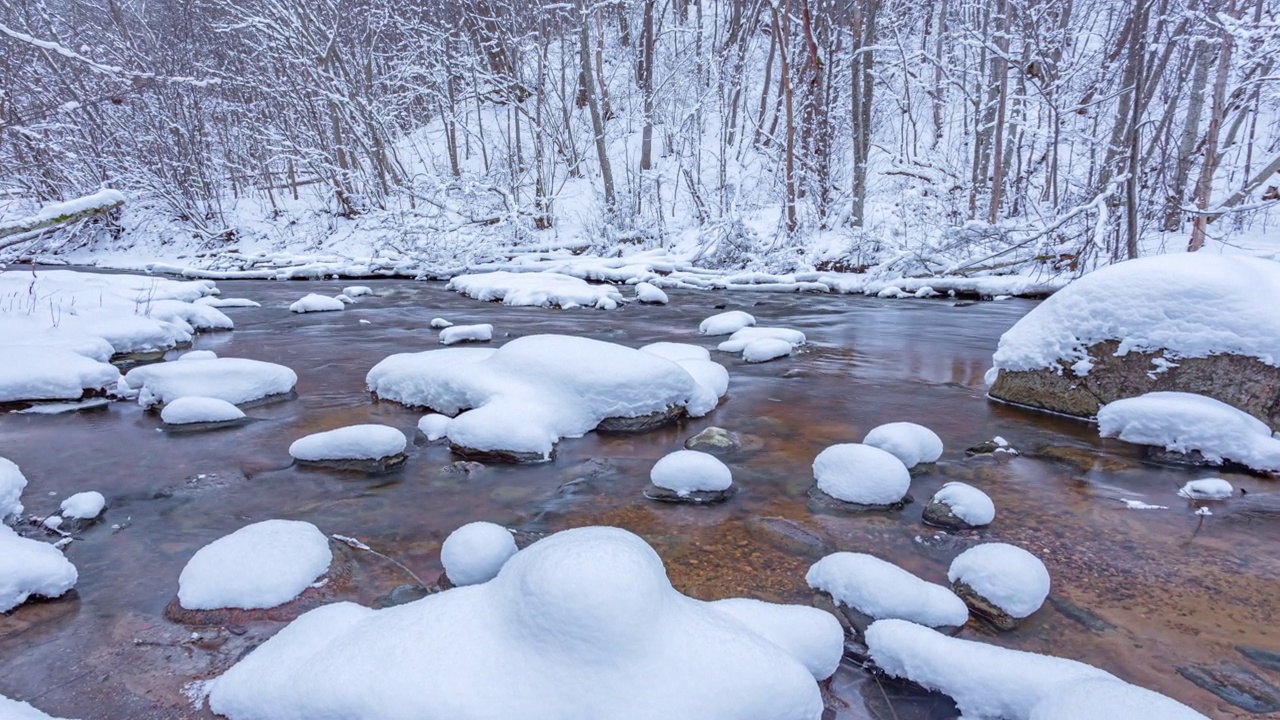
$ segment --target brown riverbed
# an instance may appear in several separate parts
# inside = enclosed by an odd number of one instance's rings
[[[336,293],[346,282],[219,282],[224,296],[257,299],[263,308],[227,308],[238,329],[198,337],[195,348],[286,364],[299,373],[298,398],[249,409],[255,421],[238,429],[178,434],[161,432],[159,418],[128,402],[76,415],[0,415],[0,454],[20,464],[30,483],[23,498],[29,513],[47,514],[69,493],[96,488],[110,501],[105,522],[82,533],[65,551],[81,572],[75,596],[22,607],[0,618],[0,693],[62,716],[80,718],[209,718],[184,695],[283,625],[265,620],[194,630],[162,618],[184,563],[199,547],[250,522],[279,517],[311,521],[327,532],[356,536],[430,582],[439,572],[439,544],[453,528],[478,518],[537,532],[598,523],[623,526],[647,538],[663,556],[675,587],[699,599],[746,596],[778,601],[811,602],[803,577],[811,559],[804,548],[761,529],[760,517],[789,518],[837,549],[870,552],[943,583],[950,558],[978,539],[1018,543],[1044,559],[1063,604],[1046,606],[1017,631],[998,635],[972,623],[962,636],[1086,661],[1178,699],[1216,719],[1250,716],[1178,675],[1176,668],[1228,661],[1248,666],[1234,646],[1248,644],[1280,651],[1280,534],[1274,514],[1233,514],[1228,502],[1203,519],[1174,491],[1203,472],[1144,463],[1138,449],[1099,438],[1089,424],[988,402],[982,378],[999,335],[1034,305],[1024,299],[957,306],[948,301],[674,291],[668,307],[629,306],[612,312],[513,308],[471,301],[430,282],[371,281],[378,293],[339,313],[292,315],[286,306],[307,292]],[[495,324],[495,343],[534,332],[570,333],[636,346],[659,340],[715,344],[696,335],[697,323],[723,304],[805,332],[812,344],[796,357],[754,366],[718,353],[732,374],[729,396],[711,416],[642,436],[599,436],[563,441],[553,463],[455,472],[447,446],[417,444],[403,470],[375,477],[291,466],[286,447],[301,435],[353,423],[378,421],[411,431],[422,413],[369,398],[363,383],[367,370],[390,353],[438,348],[430,318]],[[916,502],[897,514],[849,515],[814,506],[808,498],[813,457],[830,443],[859,441],[875,424],[899,420],[917,421],[936,430],[948,446],[941,463],[912,481]],[[690,507],[652,503],[641,496],[652,463],[709,424],[747,435],[749,449],[727,458],[742,491],[722,506]],[[881,684],[846,667],[833,684],[840,718],[948,719],[956,715],[946,700]],[[992,496],[999,512],[991,528],[963,537],[943,536],[919,523],[924,500],[951,478],[969,481]],[[356,552],[348,597],[365,603],[412,579],[388,562]],[[1012,460],[966,459],[963,450],[999,434],[1024,453]],[[1280,492],[1270,481],[1228,473],[1230,482],[1255,494]],[[1129,510],[1121,497],[1169,507],[1164,510]],[[1274,684],[1280,674],[1252,668]]]

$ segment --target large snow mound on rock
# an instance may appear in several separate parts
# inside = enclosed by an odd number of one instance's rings
[[[909,680],[952,697],[965,717],[977,720],[1189,720],[1205,720],[1204,716],[1166,697],[1126,683],[1101,669],[1076,661],[949,637],[936,631],[902,620],[881,620],[871,624],[866,633],[867,646],[876,665],[890,675]]]
[[[1200,252],[1147,257],[1104,267],[1073,282],[1037,306],[1002,336],[993,359],[996,369],[1024,371],[1058,367],[1059,360],[1074,367],[1076,375],[1088,374],[1087,348],[1104,340],[1119,340],[1118,355],[1134,351],[1164,351],[1168,357],[1204,357],[1215,354],[1233,354],[1252,357],[1272,366],[1280,364],[1280,314],[1274,311],[1280,300],[1280,262],[1238,255],[1218,255]]]
[[[826,592],[839,604],[849,607],[874,619],[897,618],[933,627],[965,625],[970,615],[964,602],[948,588],[926,581],[891,563],[864,553],[840,552],[826,556],[813,565],[805,575],[809,587]]]
[[[138,402],[144,406],[163,404],[185,397],[210,397],[234,404],[246,403],[267,397],[291,392],[297,381],[297,375],[290,369],[281,365],[243,358],[218,358],[157,364],[134,368],[125,375],[124,382],[130,389],[139,391]]]
[[[454,445],[480,451],[503,451],[539,454],[548,459],[555,443],[562,438],[583,436],[608,418],[636,418],[683,406],[695,418],[706,414],[717,406],[721,388],[705,386],[679,364],[646,352],[592,339],[555,335],[535,335],[515,339],[498,349],[451,348],[390,356],[371,369],[366,378],[368,388],[382,398],[455,416],[447,427],[447,436]]]
[[[60,596],[74,586],[78,578],[77,570],[54,545],[19,536],[15,531],[6,525],[0,524],[0,613],[6,612],[23,603],[32,595],[52,598]]]
[[[185,609],[204,610],[227,608],[254,609],[271,608],[293,600],[326,572],[332,561],[332,554],[327,537],[311,523],[287,520],[268,520],[246,526],[207,545],[196,552],[181,572],[179,580],[178,600]]]
[[[1215,399],[1191,393],[1175,392],[1153,392],[1141,396],[1114,401],[1102,407],[1097,415],[1100,434],[1104,437],[1114,437],[1131,443],[1155,446],[1181,453],[1199,452],[1207,460],[1218,463],[1229,460],[1260,471],[1280,472],[1280,440],[1274,437],[1266,423],[1232,406]]]
[[[307,435],[293,442],[289,449],[290,455],[297,460],[308,462],[316,462],[340,460],[376,460],[394,456],[404,452],[407,446],[407,439],[401,431],[393,427],[379,424],[359,424]]]
[[[868,445],[850,443],[829,446],[814,459],[813,470],[817,486],[821,491],[841,501],[866,505],[891,505],[900,502],[906,494],[910,485],[910,473],[906,466],[895,456],[883,450]]]
[[[801,661],[725,613],[673,590],[659,556],[640,537],[616,528],[590,527],[561,532],[539,541],[510,558],[493,581],[456,588],[407,604],[376,611],[347,602],[327,605],[303,615],[214,681],[209,698],[212,710],[235,720],[279,720],[301,718],[412,718],[416,720],[609,718],[613,720],[818,720],[824,705],[812,674]]]
[[[953,560],[948,572],[948,579],[954,583],[965,583],[980,596],[1014,618],[1025,618],[1038,610],[1046,599],[1050,590],[1051,579],[1047,569],[1041,560],[1022,548],[1004,543],[985,543],[968,549]]]
[[[593,284],[572,276],[549,272],[536,272],[522,273],[503,271],[455,276],[448,284],[447,288],[481,301],[500,301],[509,306],[559,307],[567,309],[585,306],[608,310],[614,309],[624,300],[621,294],[614,286]]]

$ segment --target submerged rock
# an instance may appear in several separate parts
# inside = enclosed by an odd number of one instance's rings
[[[382,609],[402,605],[419,600],[432,593],[426,588],[416,584],[407,584],[398,586],[387,593],[373,600],[373,608]]]
[[[684,445],[686,449],[714,453],[725,453],[739,451],[743,446],[742,440],[737,433],[718,427],[712,426],[705,429],[685,441]]]
[[[1183,666],[1176,668],[1180,675],[1194,684],[1233,705],[1253,713],[1269,713],[1280,711],[1280,689],[1252,671],[1234,663],[1224,661],[1212,666]]]
[[[748,519],[745,524],[746,531],[752,538],[791,555],[817,559],[834,552],[834,547],[826,540],[808,528],[793,520],[780,517],[768,517],[756,516]]]
[[[1254,664],[1262,668],[1274,671],[1280,671],[1280,651],[1271,650],[1255,646],[1245,645],[1239,645],[1236,649]]]

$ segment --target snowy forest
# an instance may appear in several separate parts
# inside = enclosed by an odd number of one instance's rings
[[[1072,275],[1121,258],[1261,237],[1273,226],[1280,147],[1277,7],[1265,0],[637,0],[524,3],[499,0],[372,2],[368,0],[29,0],[0,6],[0,217],[28,214],[46,202],[75,199],[109,186],[129,196],[125,210],[34,238],[40,250],[149,248],[151,253],[213,252],[242,243],[264,243],[276,249],[387,252],[439,263],[483,257],[499,248],[563,248],[607,256],[638,249],[674,249],[701,266],[785,272],[810,269],[924,276],[1028,272]]]

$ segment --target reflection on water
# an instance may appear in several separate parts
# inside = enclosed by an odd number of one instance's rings
[[[875,553],[934,581],[945,582],[946,564],[974,538],[947,538],[919,524],[923,502],[945,481],[958,478],[982,487],[996,501],[998,519],[980,538],[1018,543],[1045,559],[1063,610],[1047,606],[1016,632],[995,636],[980,627],[967,627],[962,636],[1084,660],[1183,701],[1214,717],[1235,717],[1232,707],[1176,675],[1175,666],[1235,659],[1238,642],[1280,649],[1280,564],[1274,513],[1198,517],[1173,492],[1196,472],[1144,464],[1134,449],[1099,439],[1088,424],[988,402],[981,382],[998,336],[1032,305],[1024,300],[956,307],[947,302],[842,297],[671,292],[671,306],[561,312],[478,303],[445,291],[439,283],[370,282],[380,294],[339,313],[291,315],[286,306],[307,292],[337,293],[341,283],[222,282],[223,296],[257,299],[264,308],[227,309],[238,330],[199,337],[194,347],[286,364],[299,372],[298,399],[253,408],[248,426],[207,433],[164,433],[156,416],[126,402],[73,416],[0,415],[0,454],[20,464],[30,482],[24,500],[30,513],[51,513],[68,493],[95,488],[110,498],[107,519],[66,550],[81,572],[76,598],[27,606],[0,619],[0,692],[65,716],[87,718],[209,717],[191,710],[182,688],[225,666],[281,626],[267,621],[191,633],[162,619],[182,566],[197,548],[250,522],[277,517],[308,520],[330,533],[357,536],[429,580],[439,572],[439,544],[453,528],[478,518],[537,532],[603,522],[637,531],[658,549],[677,588],[700,599],[740,596],[801,603],[813,599],[802,578],[812,558],[801,547],[749,529],[752,517],[790,518],[832,548]],[[403,471],[376,477],[291,467],[286,447],[304,434],[354,423],[381,422],[411,431],[420,414],[397,405],[371,402],[362,382],[369,367],[391,353],[438,348],[430,318],[493,323],[496,342],[531,333],[572,333],[636,346],[660,340],[715,344],[695,335],[698,322],[722,304],[749,309],[763,323],[803,329],[813,344],[791,359],[754,366],[720,354],[732,375],[729,397],[712,416],[642,436],[595,436],[562,442],[554,463],[524,467],[459,467],[441,445],[417,445]],[[916,503],[896,514],[847,516],[810,505],[811,459],[828,444],[860,440],[876,424],[898,420],[918,421],[935,429],[948,445],[943,463],[912,481]],[[688,507],[647,502],[641,494],[654,461],[712,423],[749,436],[752,449],[727,459],[742,490],[723,506]],[[848,667],[831,684],[840,718],[950,718],[955,712],[945,700],[885,685]],[[357,560],[355,600],[367,603],[410,578],[394,565],[368,555]],[[963,449],[1000,434],[1025,453],[1013,460],[964,459]],[[1264,480],[1230,475],[1230,481],[1255,493],[1273,492]],[[1171,506],[1168,510],[1128,511],[1121,498]]]

